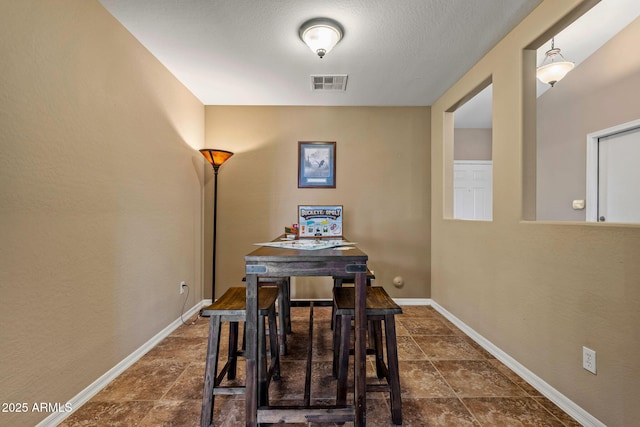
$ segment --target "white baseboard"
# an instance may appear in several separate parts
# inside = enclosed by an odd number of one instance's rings
[[[196,314],[202,307],[211,304],[210,299],[208,304],[203,300],[183,314],[183,316],[177,319],[124,359],[79,393],[79,394],[68,401],[72,409],[70,412],[59,412],[53,413],[35,426],[37,427],[49,427],[58,425],[105,387],[119,375],[132,365],[182,324],[182,318],[187,319]]]
[[[399,305],[403,306],[420,305],[427,305],[427,306],[432,304],[432,300],[428,298],[393,298],[394,302],[395,302]]]
[[[463,322],[434,301],[429,304],[436,310],[500,361],[526,381],[543,395],[585,427],[606,427],[606,425],[594,417],[521,364]]]

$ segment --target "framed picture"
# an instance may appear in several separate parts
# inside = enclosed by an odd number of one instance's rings
[[[298,188],[336,188],[336,142],[309,142],[299,141]]]

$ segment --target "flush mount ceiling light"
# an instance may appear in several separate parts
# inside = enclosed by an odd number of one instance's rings
[[[542,82],[548,84],[552,87],[559,81],[565,77],[567,73],[573,69],[575,65],[573,62],[566,61],[559,48],[554,48],[554,38],[551,39],[551,49],[546,52],[545,57],[541,65],[537,69],[536,76]]]
[[[314,18],[304,23],[299,30],[299,36],[309,47],[309,48],[321,58],[327,53],[332,50],[335,45],[340,41],[343,36],[343,27],[337,22],[328,18]]]

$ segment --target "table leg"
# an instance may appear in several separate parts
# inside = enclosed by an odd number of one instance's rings
[[[246,413],[246,427],[257,427],[258,387],[257,350],[258,341],[257,337],[258,317],[258,280],[256,274],[247,274],[246,279],[246,320],[245,324],[246,332],[246,381],[245,385]]]
[[[366,334],[367,330],[366,309],[366,273],[362,272],[355,275],[355,346],[355,385],[354,389],[355,417],[355,426],[366,426]]]

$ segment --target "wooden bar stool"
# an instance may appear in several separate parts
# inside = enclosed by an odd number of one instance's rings
[[[216,302],[202,310],[202,316],[210,316],[210,322],[204,384],[201,418],[201,427],[213,426],[212,421],[215,395],[226,395],[245,394],[245,386],[220,386],[225,376],[230,380],[236,379],[237,358],[244,355],[243,351],[238,350],[238,323],[246,321],[246,287],[232,287],[227,290]],[[278,289],[274,287],[259,288],[258,297],[258,378],[266,378],[266,384],[259,384],[260,405],[268,405],[268,387],[272,378],[276,380],[280,378],[279,346],[276,322],[275,303],[278,297]],[[221,326],[221,322],[229,322],[229,333],[228,358],[220,373],[217,374]],[[269,321],[270,356],[270,363],[267,368],[267,361],[265,318]]]
[[[386,384],[366,384],[366,392],[390,392],[392,422],[398,425],[402,424],[401,394],[395,323],[395,314],[402,314],[402,309],[395,303],[382,287],[366,287],[366,314],[367,320],[370,324],[368,341],[372,351],[376,356],[376,371],[379,379],[386,379]],[[334,331],[334,366],[337,372],[337,384],[336,405],[342,405],[346,404],[349,355],[354,353],[350,347],[351,322],[354,314],[355,289],[349,287],[333,288],[336,319]],[[387,359],[385,364],[382,343],[382,322],[384,322],[385,339]]]
[[[287,355],[287,337],[286,335],[292,332],[291,324],[290,305],[290,277],[259,277],[258,282],[258,287],[267,286],[274,286],[278,288],[278,302],[277,315],[279,323],[279,327],[278,331],[279,335],[280,351],[280,355]],[[246,282],[246,277],[243,277],[241,281]]]

